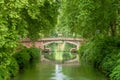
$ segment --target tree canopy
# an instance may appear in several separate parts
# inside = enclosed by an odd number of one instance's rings
[[[27,37],[31,39],[32,40],[37,39],[39,37],[47,35],[55,26],[55,25],[57,22],[58,10],[60,2],[59,2],[56,0],[24,0],[1,0],[0,3],[0,36],[0,47],[3,48],[12,48],[17,47],[18,41],[19,43],[20,38],[24,38]]]
[[[65,0],[65,1],[63,0],[63,15],[62,19],[64,19],[66,25],[69,26],[72,32],[78,33],[83,35],[83,37],[90,38],[94,36],[99,34],[110,35],[119,35],[120,31],[120,27],[119,24],[120,18],[118,17],[120,17],[119,13],[120,7],[120,1],[118,0]]]

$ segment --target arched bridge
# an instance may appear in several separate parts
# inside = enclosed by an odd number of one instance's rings
[[[45,45],[50,44],[55,42],[64,41],[64,42],[76,45],[77,50],[78,49],[80,45],[80,43],[84,41],[84,39],[82,38],[41,38],[37,40],[34,44],[34,46],[38,48],[40,48],[44,50],[45,49]],[[23,39],[22,42],[23,45],[29,47],[31,47],[33,44],[29,39]]]

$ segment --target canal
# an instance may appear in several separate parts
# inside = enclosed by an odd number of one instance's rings
[[[104,76],[105,75],[103,75],[98,71],[92,68],[91,66],[87,65],[69,65],[53,64],[38,63],[32,66],[31,65],[27,68],[23,70],[13,79],[11,80],[106,80]]]

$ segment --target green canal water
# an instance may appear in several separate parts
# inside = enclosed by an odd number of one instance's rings
[[[11,80],[106,80],[104,76],[98,71],[94,69],[90,66],[86,65],[68,65],[54,64],[55,65],[51,64],[47,64],[39,63],[33,66],[30,66],[24,70],[23,70],[13,79]]]

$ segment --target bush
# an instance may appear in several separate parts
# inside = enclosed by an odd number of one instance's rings
[[[12,57],[10,60],[10,63],[7,67],[7,68],[9,72],[11,77],[13,77],[18,73],[19,69],[19,67],[16,60]]]
[[[30,56],[30,61],[35,61],[40,59],[40,49],[32,47],[33,48],[29,48],[28,51],[28,52]]]
[[[18,73],[19,69],[19,68],[23,68],[28,64],[30,60],[34,60],[40,58],[40,50],[35,48],[27,48],[23,47],[21,51],[20,49],[19,52],[18,52],[12,56],[13,55],[9,52],[4,51],[0,51],[0,80],[7,80],[11,78],[9,77],[13,77]]]
[[[101,71],[107,74],[105,75],[109,76],[109,73],[110,75],[112,71],[117,64],[116,62],[118,58],[118,57],[114,52],[113,54],[111,53],[106,56],[105,57],[100,64],[100,68],[99,66],[100,70],[103,70]]]
[[[10,76],[10,75],[5,64],[1,64],[0,67],[0,80],[6,80],[11,77]]]
[[[90,63],[92,63],[94,66],[95,67],[99,69],[103,72],[108,76],[111,75],[111,77],[112,75],[111,80],[120,80],[118,77],[116,79],[112,77],[114,76],[116,75],[116,76],[119,75],[119,71],[116,71],[119,69],[120,70],[118,67],[115,67],[120,65],[120,64],[116,63],[119,58],[118,54],[120,53],[120,41],[119,37],[102,37],[100,38],[96,38],[88,42],[79,49],[79,53],[81,58],[82,58],[83,61]],[[115,74],[117,73],[117,75]]]
[[[94,65],[97,66],[101,61],[103,57],[103,55],[101,54],[103,54],[101,49],[103,48],[103,44],[104,44],[101,40],[101,43],[99,40],[99,42],[96,40],[88,42],[79,49],[79,54],[82,60],[89,63]]]
[[[20,51],[15,54],[14,53],[14,58],[15,58],[19,66],[19,68],[23,68],[28,64],[30,60],[30,56],[27,51],[27,48],[24,49]]]
[[[7,65],[9,65],[9,57],[10,55],[8,53],[4,52],[0,52],[0,80],[5,80],[9,78],[10,76],[9,71],[7,69]]]
[[[113,80],[120,80],[120,65],[119,65],[115,67],[110,75],[110,79]]]
[[[118,60],[116,61],[116,65],[112,71],[110,75],[110,79],[113,80],[120,80],[120,61],[119,57],[120,59],[120,53],[117,55],[119,58],[117,58]]]
[[[31,61],[36,61],[40,59],[40,49],[32,47],[33,48],[25,48],[25,46],[22,50],[13,55],[14,56],[16,60],[19,65],[20,68],[22,68],[26,67],[29,63]]]
[[[9,54],[11,53],[5,52],[0,52],[0,80],[6,80],[11,77],[16,75],[18,71],[18,66],[16,60]]]

